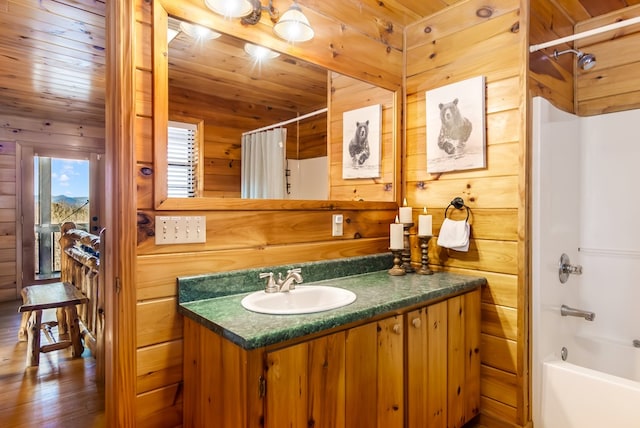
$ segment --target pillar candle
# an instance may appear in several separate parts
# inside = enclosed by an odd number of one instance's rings
[[[418,236],[432,236],[432,215],[426,215],[426,206],[424,209],[424,214],[420,214],[418,218]]]
[[[404,201],[404,206],[399,208],[399,215],[400,223],[406,224],[409,223],[413,223],[412,212],[412,207],[408,207],[407,204],[406,197]]]
[[[390,248],[393,250],[399,250],[404,248],[404,229],[402,223],[392,223],[390,226]]]

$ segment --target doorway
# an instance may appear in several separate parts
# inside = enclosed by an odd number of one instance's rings
[[[20,253],[22,257],[20,286],[59,281],[60,275],[60,226],[67,221],[74,222],[78,228],[96,234],[101,230],[100,202],[99,189],[101,185],[102,156],[94,153],[22,147],[21,154],[21,165],[22,175],[21,198],[22,239],[17,244],[22,246]]]

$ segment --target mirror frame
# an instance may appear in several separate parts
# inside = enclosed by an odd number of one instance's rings
[[[229,33],[229,29],[221,30],[209,22],[203,22],[201,11],[189,10],[187,6],[174,9],[170,0],[154,0],[153,5],[152,57],[153,77],[153,152],[154,168],[153,179],[154,209],[159,210],[309,210],[334,210],[338,209],[349,210],[394,209],[398,207],[402,189],[400,172],[401,168],[401,144],[399,140],[402,109],[401,99],[402,91],[398,89],[384,88],[390,90],[393,94],[394,119],[393,123],[394,189],[394,202],[384,201],[299,200],[281,199],[254,199],[205,197],[185,198],[168,198],[166,175],[159,172],[167,170],[167,157],[161,154],[166,153],[168,133],[168,57],[167,28],[169,15],[203,25],[218,31]],[[229,26],[233,24],[227,20],[226,25]],[[255,43],[260,40],[246,40]],[[185,15],[193,15],[195,19]],[[361,77],[353,77],[361,81]],[[331,71],[330,67],[322,66]],[[332,70],[340,73],[345,74],[338,70]],[[240,37],[245,38],[243,33]],[[312,62],[305,58],[300,58]]]

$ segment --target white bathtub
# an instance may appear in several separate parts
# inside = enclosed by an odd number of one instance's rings
[[[640,275],[640,229],[635,227],[640,201],[636,198],[622,210],[614,207],[628,195],[637,193],[634,181],[627,178],[628,171],[637,170],[637,158],[628,153],[640,153],[635,131],[624,124],[640,121],[640,110],[585,117],[578,117],[556,109],[547,101],[537,97],[533,101],[532,148],[532,365],[532,414],[534,428],[640,428],[640,349],[633,346],[633,340],[640,340],[640,313],[637,309],[640,293],[637,279]],[[583,266],[583,275],[571,275],[566,284],[559,281],[559,258],[564,253],[570,256],[571,264]],[[562,304],[597,314],[594,321],[560,315]],[[625,142],[625,146],[612,151],[609,144],[612,140]],[[568,349],[567,361],[561,360],[562,348]]]
[[[640,348],[596,338],[577,337],[569,348],[567,361],[558,360],[546,361],[542,364],[542,381],[540,411],[540,417],[535,423],[536,428],[577,428],[640,427],[640,415],[637,410],[640,403]],[[599,366],[598,370],[593,369]]]

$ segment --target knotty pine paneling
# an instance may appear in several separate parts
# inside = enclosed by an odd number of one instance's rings
[[[595,55],[597,59],[597,65],[590,70],[584,71],[577,68],[575,73],[576,87],[576,113],[580,116],[586,116],[640,108],[640,80],[637,73],[640,62],[640,51],[637,47],[640,42],[640,25],[635,25],[575,42],[578,49]],[[640,16],[640,5],[635,5],[610,14],[577,23],[575,27],[575,32],[587,31],[601,26]]]
[[[571,55],[563,55],[558,62],[553,57],[554,49],[562,50],[572,48],[570,44],[565,44],[548,48],[540,51],[529,54],[529,86],[532,96],[542,96],[550,101],[553,105],[567,112],[574,112],[574,84],[572,62],[576,59]],[[573,34],[573,27],[574,23],[555,2],[544,0],[532,0],[530,4],[529,23],[529,44],[539,44],[567,36]]]
[[[0,141],[0,195],[2,209],[3,213],[0,217],[0,268],[0,301],[11,301],[19,298],[19,289],[17,291],[16,240],[16,144],[11,141]]]
[[[182,422],[182,404],[183,396],[181,384],[174,383],[174,384],[137,395],[135,404],[136,410],[136,420],[135,426],[141,428],[174,427],[181,426]]]
[[[475,13],[485,3],[472,0],[462,6],[458,4],[408,26],[406,32],[406,138],[405,181],[408,204],[420,210],[425,205],[434,216],[434,235],[438,235],[447,205],[456,196],[462,197],[471,210],[471,244],[468,252],[459,252],[436,246],[436,239],[432,239],[429,246],[430,261],[435,269],[485,276],[489,284],[483,288],[481,356],[484,377],[489,369],[499,369],[505,376],[492,379],[489,385],[482,378],[480,411],[484,416],[492,414],[492,406],[485,403],[498,403],[505,422],[525,425],[529,419],[528,407],[519,404],[528,400],[528,342],[521,339],[527,336],[527,307],[520,304],[526,295],[525,264],[522,258],[527,246],[521,231],[525,229],[526,196],[525,141],[526,94],[524,61],[527,45],[519,0],[497,0],[490,5],[494,14],[489,18],[479,18]],[[426,146],[425,91],[479,75],[486,76],[487,167],[475,170],[433,174],[426,171]],[[450,208],[449,217],[462,220],[467,213]],[[500,392],[507,388],[512,394],[508,399]]]
[[[182,380],[183,358],[183,344],[182,337],[178,340],[167,341],[159,344],[146,347],[139,347],[137,351],[137,361],[136,365],[137,373],[137,392],[142,393],[180,382]]]
[[[388,237],[371,239],[339,240],[324,242],[317,242],[302,244],[230,249],[217,251],[195,251],[179,253],[140,255],[137,260],[138,281],[137,286],[137,296],[139,301],[156,299],[177,296],[177,289],[176,278],[180,276],[187,276],[205,273],[243,269],[264,266],[275,266],[285,264],[348,257],[364,254],[369,250],[373,253],[379,253],[387,251],[389,243]]]

